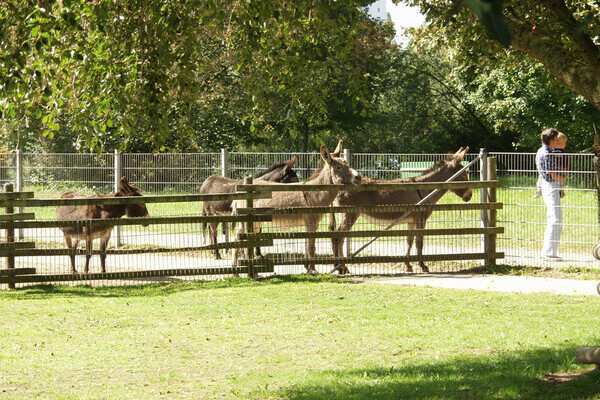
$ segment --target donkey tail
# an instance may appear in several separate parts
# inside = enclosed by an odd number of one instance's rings
[[[202,238],[202,245],[206,245],[207,241],[206,230],[207,232],[207,225],[205,221],[203,220],[202,224],[201,222]],[[202,214],[204,218],[205,216],[206,218],[207,214],[204,208],[203,209]]]

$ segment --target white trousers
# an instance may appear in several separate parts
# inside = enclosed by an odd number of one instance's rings
[[[561,186],[559,182],[548,182],[542,179],[542,194],[547,210],[547,223],[544,238],[544,243],[542,253],[543,257],[556,257],[562,231],[562,209],[560,203],[560,192]]]

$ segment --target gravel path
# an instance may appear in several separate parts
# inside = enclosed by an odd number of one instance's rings
[[[575,295],[598,296],[598,281],[548,278],[515,276],[485,275],[473,275],[420,274],[395,277],[372,278],[367,281],[385,284],[389,284],[436,287],[469,290],[478,290],[525,293],[550,293],[568,295]]]

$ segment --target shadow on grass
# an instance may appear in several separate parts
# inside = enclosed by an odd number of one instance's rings
[[[407,399],[551,399],[596,399],[600,397],[600,371],[596,369],[587,373],[579,374],[564,382],[552,382],[542,379],[545,375],[557,372],[571,361],[575,353],[574,346],[559,350],[550,350],[544,349],[491,356],[454,358],[451,362],[425,361],[417,365],[400,365],[387,368],[349,369],[320,372],[309,375],[309,379],[319,383],[294,386],[278,391],[275,395],[284,399],[299,400],[367,399],[372,400]]]
[[[315,276],[309,275],[288,275],[284,276],[273,276],[256,280],[245,278],[227,278],[210,281],[176,282],[165,282],[135,285],[113,286],[102,286],[94,287],[87,285],[79,285],[75,286],[44,284],[28,286],[11,291],[2,291],[0,295],[17,299],[29,299],[55,297],[145,297],[166,296],[176,293],[194,290],[205,290],[229,288],[246,288],[264,285],[276,285],[288,283],[333,283],[342,282],[339,278],[331,275],[319,275]]]

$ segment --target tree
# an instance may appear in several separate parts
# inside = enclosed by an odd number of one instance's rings
[[[343,95],[341,102],[350,104],[358,115],[367,113],[369,93],[368,78],[369,71],[368,55],[376,59],[389,43],[388,37],[358,10],[370,0],[304,0],[292,3],[284,0],[260,1],[191,0],[187,1],[151,0],[125,2],[73,0],[25,0],[0,3],[0,114],[10,125],[7,130],[16,132],[26,119],[37,119],[45,137],[73,131],[79,150],[112,148],[160,150],[204,143],[197,134],[208,130],[207,122],[222,126],[208,118],[210,110],[218,110],[219,119],[230,118],[227,132],[243,144],[259,142],[273,133],[267,128],[276,124],[292,135],[303,127],[326,126],[331,115],[332,95]],[[231,136],[222,143],[232,143]],[[222,107],[231,107],[226,113]]]
[[[475,23],[475,17],[469,9],[459,7],[457,1],[408,0],[406,2],[420,7],[427,17],[428,24],[415,32],[415,38],[420,46],[441,45],[452,47],[456,52],[456,57],[467,58],[472,61],[490,62],[500,57],[518,59],[524,53],[540,62],[550,74],[572,90],[578,93],[591,103],[596,109],[600,110],[600,49],[598,39],[600,35],[600,3],[589,0],[574,0],[567,3],[563,0],[537,0],[533,1],[517,0],[506,2],[503,7],[501,1],[487,0],[472,1],[468,3],[494,3],[504,11],[504,22],[510,34],[510,50],[504,47],[496,41],[492,40],[482,24]],[[511,49],[520,50],[520,54]]]

